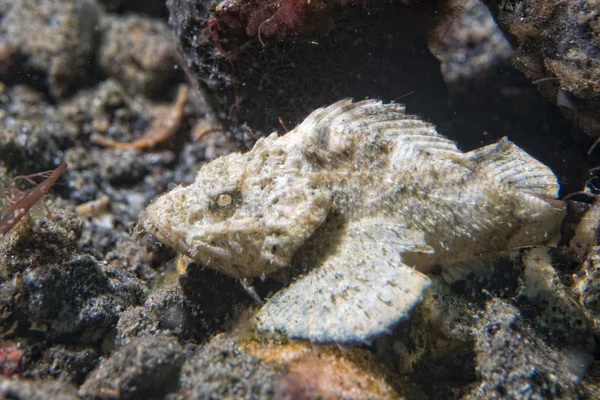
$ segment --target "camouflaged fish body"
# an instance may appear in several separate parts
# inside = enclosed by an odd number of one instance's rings
[[[284,136],[271,135],[258,141],[250,152],[222,157],[203,166],[192,185],[175,189],[151,203],[142,219],[142,226],[161,240],[203,264],[234,277],[246,278],[266,275],[296,263],[309,271],[268,301],[257,315],[258,329],[317,342],[340,342],[363,341],[386,330],[409,312],[421,299],[430,282],[428,277],[414,268],[438,263],[447,264],[508,249],[546,243],[557,233],[565,211],[564,203],[557,201],[558,183],[550,170],[506,139],[467,153],[460,152],[452,141],[438,134],[433,126],[405,113],[402,106],[369,100],[355,103],[344,100],[310,114],[304,122]]]

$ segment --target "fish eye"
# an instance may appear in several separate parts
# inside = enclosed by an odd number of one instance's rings
[[[232,215],[236,208],[242,204],[242,198],[241,193],[238,189],[224,191],[214,196],[210,200],[209,205],[209,209],[213,212],[223,217],[228,217]]]
[[[227,193],[221,193],[216,197],[216,201],[215,202],[218,207],[222,208],[229,207],[233,202],[233,198],[231,194]]]

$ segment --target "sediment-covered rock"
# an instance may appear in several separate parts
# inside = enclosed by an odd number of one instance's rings
[[[573,1],[553,0],[486,0],[499,24],[515,47],[514,65],[535,84],[548,100],[555,104],[588,133],[596,137],[600,135],[600,23],[598,17],[600,9],[596,0]]]

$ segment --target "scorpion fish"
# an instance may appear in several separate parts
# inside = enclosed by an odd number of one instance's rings
[[[554,172],[507,139],[466,153],[459,150],[454,142],[437,133],[434,126],[406,113],[402,105],[370,100],[356,102],[346,99],[312,112],[298,127],[279,137],[276,133],[258,140],[250,152],[225,155],[202,166],[193,184],[174,188],[151,203],[140,219],[142,228],[199,263],[235,278],[265,277],[283,270],[299,271],[293,281],[266,302],[255,316],[258,331],[317,342],[366,342],[389,329],[420,303],[431,281],[426,272],[434,265],[449,266],[506,250],[549,243],[557,236],[566,211],[566,203],[557,199],[559,187]]]

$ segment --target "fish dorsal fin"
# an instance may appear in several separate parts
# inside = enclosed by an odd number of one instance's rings
[[[368,342],[375,336],[387,332],[391,326],[409,315],[413,307],[422,301],[424,292],[432,283],[428,277],[402,262],[402,251],[432,252],[425,242],[423,233],[402,228],[392,221],[377,220],[368,218],[352,224],[341,233],[341,239],[332,253],[312,270],[272,297],[256,315],[258,330],[270,334],[282,334],[290,338],[303,339],[318,343],[329,342],[343,343]]]
[[[406,114],[404,105],[397,104],[385,104],[377,100],[366,100],[353,103],[351,99],[344,99],[324,108],[319,109],[310,114],[296,129],[300,135],[312,136],[317,146],[341,152],[356,138],[363,143],[368,143],[377,139],[383,142],[394,142],[401,152],[408,153],[421,151],[456,158],[462,158],[463,153],[459,151],[454,142],[439,134],[433,125],[426,122],[415,116]]]
[[[463,163],[476,173],[485,175],[503,184],[512,186],[530,194],[546,199],[556,199],[558,195],[559,185],[556,177],[549,168],[535,159],[522,149],[504,137],[496,143],[477,149],[467,153]]]

